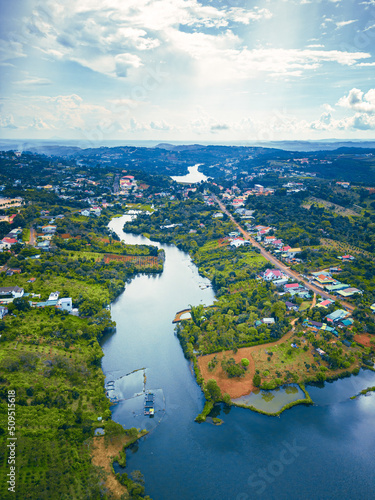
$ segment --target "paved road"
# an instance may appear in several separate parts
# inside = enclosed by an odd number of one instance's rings
[[[249,240],[254,247],[259,249],[262,256],[280,270],[292,279],[301,283],[308,289],[325,298],[340,302],[343,307],[352,312],[356,308],[352,304],[340,300],[303,279],[297,272],[291,269],[266,250],[246,231],[242,228],[225,206],[214,194],[212,197],[216,202],[224,213],[226,213],[228,216],[247,240]]]

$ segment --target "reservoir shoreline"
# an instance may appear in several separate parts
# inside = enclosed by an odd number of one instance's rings
[[[201,277],[189,256],[175,247],[152,242],[141,236],[123,234],[124,218],[111,221],[111,227],[116,226],[121,238],[132,244],[153,244],[167,251],[164,272],[156,276],[138,275],[127,285],[125,291],[111,304],[112,319],[116,321],[117,331],[102,342],[104,355],[101,366],[107,378],[114,373],[128,373],[141,367],[147,367],[147,386],[162,388],[166,401],[164,417],[155,432],[151,432],[127,452],[127,471],[141,470],[145,477],[147,493],[155,500],[192,500],[225,500],[252,497],[258,493],[252,478],[277,460],[286,443],[300,447],[299,458],[283,469],[283,475],[273,476],[262,498],[271,498],[298,500],[312,498],[356,498],[366,499],[375,487],[375,480],[371,468],[375,431],[371,425],[375,411],[375,393],[349,400],[355,394],[375,383],[367,373],[325,384],[323,389],[317,386],[308,387],[314,406],[299,405],[275,419],[264,419],[263,415],[234,406],[227,407],[219,405],[212,411],[224,421],[223,425],[198,425],[193,421],[204,405],[204,398],[174,333],[173,317],[188,305],[213,304],[214,294],[211,288],[200,289],[199,284],[208,281]],[[139,425],[131,409],[122,403],[112,407],[112,419],[127,428]],[[355,467],[356,475],[349,474]]]

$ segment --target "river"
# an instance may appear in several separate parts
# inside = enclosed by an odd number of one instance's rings
[[[166,254],[165,268],[161,275],[153,276],[139,275],[130,282],[123,293],[112,305],[112,318],[117,322],[117,332],[103,340],[104,355],[102,366],[108,381],[141,368],[146,368],[147,388],[161,391],[160,407],[154,419],[142,419],[152,431],[128,452],[127,472],[138,469],[145,475],[146,491],[154,500],[195,500],[304,499],[374,499],[375,477],[373,470],[375,437],[375,393],[352,400],[348,398],[367,386],[375,385],[375,373],[363,369],[358,376],[326,384],[324,388],[312,387],[308,389],[316,405],[311,407],[297,406],[285,412],[278,418],[264,416],[242,408],[218,409],[224,422],[221,426],[194,423],[194,418],[203,408],[203,396],[184,357],[172,324],[175,313],[191,304],[211,304],[215,298],[207,280],[199,276],[197,269],[188,255],[171,246],[157,244]],[[113,419],[127,427],[138,424],[137,410],[128,407],[128,400],[113,407]],[[149,240],[140,236],[124,234],[122,228],[129,215],[111,220],[110,226],[126,243],[150,244]],[[131,384],[138,388],[142,378],[135,374]]]

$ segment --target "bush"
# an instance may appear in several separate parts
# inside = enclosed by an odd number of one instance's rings
[[[261,383],[261,378],[259,374],[255,374],[253,378],[253,383],[255,387],[259,387]]]
[[[241,361],[242,366],[245,367],[249,366],[250,363],[248,359],[246,358],[242,358]]]

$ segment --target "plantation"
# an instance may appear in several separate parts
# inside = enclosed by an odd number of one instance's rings
[[[60,230],[77,236],[76,223],[80,224],[78,237],[63,239],[58,236],[54,237],[52,251],[42,252],[28,246],[17,252],[1,254],[6,267],[0,274],[2,286],[18,286],[24,289],[25,295],[8,305],[9,312],[0,323],[0,412],[1,416],[0,439],[1,444],[0,461],[4,474],[9,470],[6,444],[8,434],[6,425],[8,390],[14,390],[16,394],[16,494],[8,491],[6,480],[1,480],[0,495],[2,499],[80,499],[144,498],[144,487],[126,476],[116,479],[110,468],[111,456],[107,464],[97,463],[92,459],[94,432],[98,426],[105,430],[104,442],[113,439],[124,445],[131,441],[122,428],[111,420],[110,404],[104,392],[104,377],[101,367],[102,350],[98,342],[104,335],[113,331],[115,326],[106,307],[121,293],[127,281],[137,272],[160,272],[163,267],[163,257],[154,247],[125,245],[113,239],[105,230],[112,213],[108,211],[104,216],[93,219],[85,227],[81,218],[67,212]],[[59,291],[61,297],[72,297],[73,306],[79,308],[79,316],[73,316],[52,306],[36,308],[28,304],[45,301],[53,291]],[[7,266],[20,269],[20,273],[6,274]],[[31,218],[28,224],[37,224]]]

